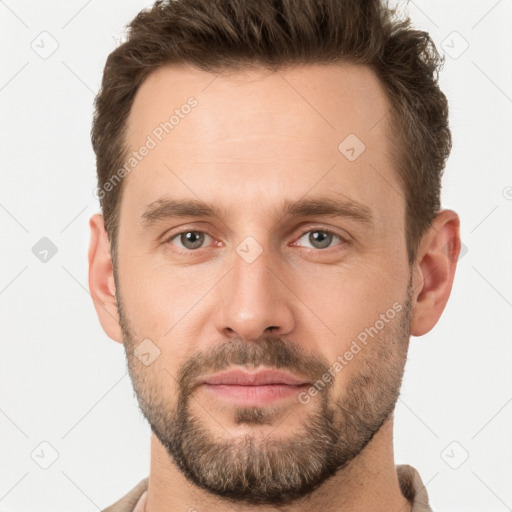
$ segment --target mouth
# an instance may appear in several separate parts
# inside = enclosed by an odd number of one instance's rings
[[[308,380],[285,372],[267,369],[252,373],[240,370],[232,370],[204,378],[201,384],[207,392],[219,398],[231,401],[239,405],[249,406],[264,405],[282,399],[296,396],[312,384]]]

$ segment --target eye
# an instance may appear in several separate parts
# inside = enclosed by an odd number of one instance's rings
[[[175,234],[168,238],[165,242],[175,246],[179,249],[183,249],[184,252],[197,250],[202,248],[206,237],[212,237],[206,232],[195,230],[186,230]],[[337,239],[341,242],[337,245],[342,245],[349,241],[333,231],[325,229],[311,229],[302,233],[301,237],[291,245],[295,245],[305,237],[307,242],[313,246],[309,248],[322,250],[330,247],[334,239]],[[297,244],[302,246],[302,243]]]
[[[182,245],[177,247],[184,249],[189,250],[195,250],[201,247],[204,242],[205,238],[211,236],[206,233],[201,231],[187,230],[176,234],[166,240],[166,243],[171,243],[173,239],[177,239]]]
[[[315,229],[304,232],[298,240],[299,241],[307,236],[307,241],[313,245],[313,249],[325,249],[329,247],[335,237],[343,243],[337,245],[341,245],[348,242],[348,241],[336,233],[332,231],[324,229]]]

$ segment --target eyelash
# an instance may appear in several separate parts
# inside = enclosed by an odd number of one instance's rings
[[[306,230],[301,233],[297,240],[301,239],[305,234],[317,231],[329,234],[339,239],[341,243],[337,245],[344,245],[349,243],[349,240],[331,229],[320,228],[316,228],[310,228]],[[189,229],[187,229],[173,234],[164,241],[165,244],[171,244],[171,241],[176,238],[183,234],[191,232],[196,233],[201,233],[206,234],[212,238],[215,238],[208,231]],[[200,252],[202,249],[206,249],[206,247],[201,247],[197,249],[185,249],[177,247],[177,252],[184,254],[188,254],[196,252]],[[323,249],[319,249],[304,247],[310,251],[315,251],[326,252],[330,249],[332,249],[337,246],[333,246]]]

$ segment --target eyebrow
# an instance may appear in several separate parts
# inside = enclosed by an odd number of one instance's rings
[[[348,218],[369,226],[373,225],[373,214],[369,207],[361,203],[343,196],[339,199],[331,197],[321,197],[294,201],[287,199],[283,200],[281,207],[281,216],[286,217],[303,217],[322,216],[342,218]],[[148,204],[140,219],[142,225],[147,228],[162,220],[189,217],[214,217],[222,219],[228,216],[225,208],[193,199],[186,199],[162,198]]]

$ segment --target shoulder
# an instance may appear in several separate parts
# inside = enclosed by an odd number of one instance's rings
[[[412,512],[432,512],[429,502],[426,488],[417,470],[413,466],[406,464],[402,464],[400,465],[396,465],[396,469],[400,487],[403,495],[412,503]]]
[[[107,508],[101,512],[132,512],[143,493],[147,490],[148,486],[148,476],[142,480],[132,489],[128,493],[113,504]]]

